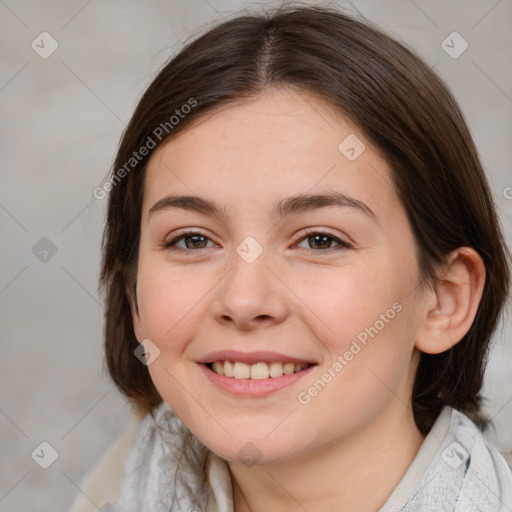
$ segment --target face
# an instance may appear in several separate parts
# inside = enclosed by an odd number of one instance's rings
[[[365,135],[349,121],[313,97],[294,91],[280,89],[223,109],[200,120],[158,149],[149,160],[145,182],[137,279],[138,313],[132,311],[137,339],[160,351],[148,368],[158,392],[197,437],[214,452],[228,461],[251,459],[260,463],[275,463],[328,448],[373,425],[398,408],[405,413],[418,355],[413,345],[426,305],[420,288],[413,235],[405,213],[390,183],[390,170]],[[202,200],[177,200],[176,196],[193,196]]]

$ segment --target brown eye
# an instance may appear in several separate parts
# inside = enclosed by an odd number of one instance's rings
[[[305,249],[309,249],[314,252],[325,252],[331,249],[335,250],[351,248],[351,245],[335,236],[325,232],[317,231],[312,232],[308,233],[299,240],[303,241],[307,241],[309,246]],[[337,249],[332,247],[333,242],[339,245]]]
[[[207,248],[206,245],[209,240],[206,236],[198,232],[190,231],[184,234],[181,234],[168,241],[164,242],[164,247],[168,248],[176,246],[178,250],[187,250],[202,249]],[[177,244],[183,240],[185,246],[178,246]]]

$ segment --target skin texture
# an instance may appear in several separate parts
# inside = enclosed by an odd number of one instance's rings
[[[452,265],[438,290],[420,286],[413,235],[406,215],[392,187],[389,168],[363,133],[351,122],[314,97],[295,90],[270,90],[254,99],[230,105],[192,125],[155,151],[149,162],[145,183],[137,280],[137,306],[131,309],[138,342],[149,338],[161,353],[148,368],[159,393],[198,438],[230,465],[236,511],[298,510],[299,504],[309,511],[342,510],[374,511],[381,507],[407,470],[424,439],[415,426],[409,399],[420,350],[438,354],[460,340],[471,326],[481,295],[485,274],[482,260],[473,249],[461,248],[450,255]],[[264,398],[234,397],[212,385],[196,362],[214,350],[275,351],[316,362],[317,366],[299,381]],[[334,191],[345,193],[365,203],[376,214],[376,222],[355,207],[329,207],[278,218],[269,216],[272,202],[292,195],[328,193]],[[306,405],[298,400],[299,393],[306,391],[348,350],[359,334],[377,322],[395,303],[401,307],[350,361]],[[216,201],[228,214],[220,218],[174,208],[148,214],[151,207],[168,194],[195,195]],[[351,162],[337,147],[351,133],[366,145],[359,157]],[[235,250],[248,235],[256,240],[263,252],[249,264]],[[162,247],[184,228],[201,231],[197,249],[183,238],[173,247]],[[256,448],[256,465],[246,466],[237,454],[250,441]],[[346,249],[330,238],[324,244],[313,236],[321,230],[353,245]]]

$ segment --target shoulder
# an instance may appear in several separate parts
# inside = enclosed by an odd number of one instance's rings
[[[433,477],[433,481],[429,484],[443,497],[442,502],[451,504],[449,510],[460,511],[485,511],[500,512],[508,507],[512,507],[512,472],[506,461],[495,446],[485,439],[481,431],[470,418],[460,411],[450,408],[450,426],[437,453],[428,478]],[[434,493],[430,491],[429,501],[435,501]]]
[[[505,458],[493,444],[486,439],[480,430],[469,418],[459,411],[454,411],[452,419],[455,423],[453,434],[454,438],[451,444],[458,443],[467,454],[463,479],[458,502],[462,506],[466,506],[468,510],[488,510],[497,511],[508,510],[512,505],[512,471]]]
[[[139,427],[142,420],[140,416],[133,414],[131,420],[108,450],[86,474],[83,478],[80,485],[80,491],[68,512],[98,512],[97,507],[109,502],[116,502],[120,498],[124,473],[125,461],[136,432]]]
[[[481,431],[465,414],[450,407],[445,406],[426,438],[411,466],[380,512],[437,512],[441,510],[453,512],[503,512],[512,510],[512,472],[503,457],[495,447],[485,439]]]
[[[465,447],[465,449],[478,455],[482,456],[488,465],[505,470],[505,474],[512,473],[512,452],[500,452],[494,444],[473,422],[470,418],[460,411],[452,409],[452,425],[451,429],[455,439],[460,441]]]

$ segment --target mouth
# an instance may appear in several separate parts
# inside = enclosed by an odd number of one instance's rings
[[[225,350],[212,353],[200,361],[196,361],[207,379],[217,389],[232,396],[245,397],[264,397],[291,386],[298,381],[303,379],[317,367],[319,363],[297,357],[273,352],[259,351],[250,353],[232,350]]]
[[[249,364],[240,361],[222,360],[204,363],[207,368],[218,375],[234,379],[264,380],[269,379],[276,379],[288,375],[297,374],[307,369],[314,364],[310,363],[300,363],[273,361],[269,362],[261,361],[253,364]]]
[[[240,350],[228,349],[213,352],[196,361],[207,379],[217,389],[232,396],[247,397],[264,397],[284,388],[291,386],[299,380],[303,379],[318,366],[318,362],[295,355],[262,350],[248,352]]]

